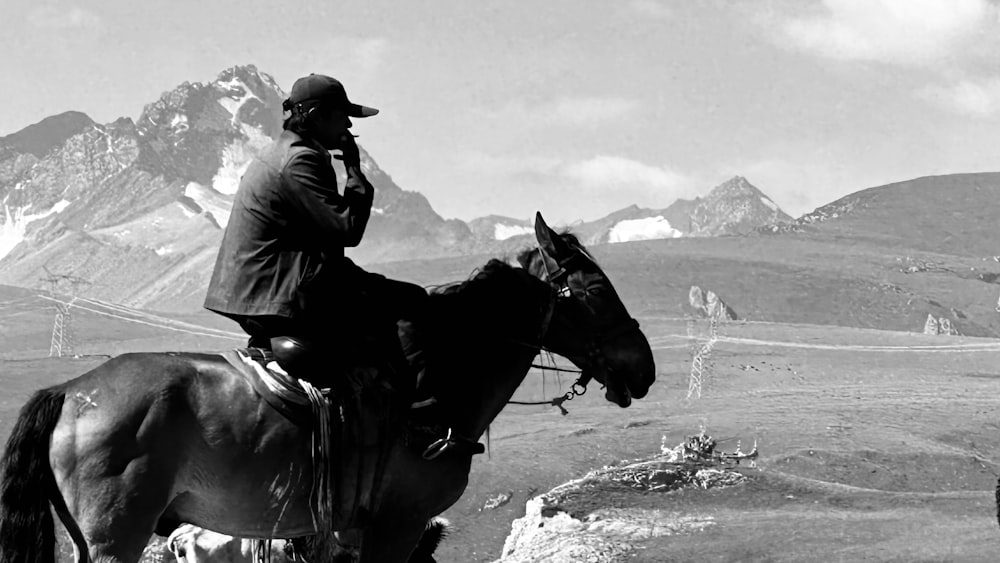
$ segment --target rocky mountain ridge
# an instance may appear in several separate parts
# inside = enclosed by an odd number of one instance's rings
[[[183,83],[146,106],[136,121],[125,117],[103,125],[76,111],[59,114],[0,140],[0,283],[37,288],[50,273],[71,274],[90,283],[81,291],[86,295],[141,307],[177,310],[198,308],[239,180],[251,159],[281,131],[283,91],[270,76],[251,65],[226,68],[211,83]],[[531,222],[492,215],[468,222],[440,217],[423,194],[401,189],[362,147],[362,166],[377,192],[364,244],[348,252],[358,263],[504,252],[530,241]],[[745,222],[749,207],[734,200],[757,190],[744,180],[725,194],[678,202],[663,210],[647,210],[631,206],[596,221],[570,225],[588,245],[691,235],[706,236],[724,232],[727,224]]]

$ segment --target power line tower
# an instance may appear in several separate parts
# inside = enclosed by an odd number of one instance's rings
[[[42,280],[49,285],[49,292],[52,298],[56,300],[56,311],[50,345],[49,357],[73,356],[72,307],[77,298],[81,286],[91,284],[88,280],[67,274],[53,274],[48,268],[43,267],[48,276]],[[68,287],[70,291],[69,299],[65,300],[58,297],[60,290]]]
[[[692,347],[692,359],[689,380],[689,388],[686,397],[689,401],[692,397],[701,398],[704,380],[711,370],[710,360],[712,351],[718,340],[718,328],[722,313],[722,307],[714,309],[709,315],[707,335],[699,337],[697,329],[697,321],[689,316],[687,323],[687,330],[689,341]]]
[[[71,329],[71,320],[72,318],[71,309],[75,296],[69,302],[58,302],[56,305],[56,314],[51,339],[49,357],[59,357],[73,355],[73,337]]]

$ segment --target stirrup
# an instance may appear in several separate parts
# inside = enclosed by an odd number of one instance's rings
[[[413,410],[419,409],[434,405],[438,402],[437,398],[434,396],[433,396],[421,401],[413,402],[410,407],[412,411]]]
[[[426,460],[432,460],[457,446],[463,446],[471,451],[471,455],[481,454],[485,452],[485,446],[478,442],[453,432],[453,428],[449,427],[445,438],[438,439],[427,447],[421,456]]]

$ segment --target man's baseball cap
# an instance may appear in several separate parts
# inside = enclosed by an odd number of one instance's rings
[[[332,102],[335,107],[343,108],[350,117],[362,118],[376,115],[379,111],[378,109],[352,103],[348,98],[344,87],[340,81],[328,76],[313,73],[305,77],[299,78],[293,85],[288,100],[291,105],[312,101]]]

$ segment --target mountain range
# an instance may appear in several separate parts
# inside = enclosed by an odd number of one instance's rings
[[[252,158],[281,131],[283,91],[269,75],[248,64],[225,69],[212,83],[183,83],[145,107],[136,121],[126,117],[101,125],[82,113],[72,111],[49,117],[0,140],[0,283],[54,289],[71,275],[76,282],[73,292],[135,306],[166,310],[186,310],[199,306],[240,177]],[[377,191],[372,214],[363,245],[348,252],[360,264],[508,251],[531,241],[529,221],[491,215],[467,222],[440,217],[422,194],[400,188],[362,147],[362,167]],[[679,200],[664,210],[625,207],[598,220],[569,225],[588,245],[685,236],[709,236],[745,233],[777,221],[792,221],[769,198],[743,178],[735,177],[695,200]]]
[[[928,315],[947,319],[965,335],[1000,335],[1000,317],[994,311],[1000,279],[1000,234],[994,226],[1000,214],[1000,173],[980,173],[926,177],[857,191],[793,220],[745,178],[736,176],[695,199],[679,200],[660,210],[627,205],[596,220],[566,225],[611,269],[628,273],[620,283],[623,295],[657,295],[656,299],[637,305],[638,314],[673,315],[693,284],[709,288],[727,300],[744,318],[920,331]],[[286,96],[271,77],[250,65],[226,69],[211,83],[183,83],[144,108],[137,120],[123,118],[101,125],[78,111],[54,115],[0,140],[0,284],[78,295],[150,310],[185,312],[199,310],[235,191],[248,162],[281,130],[280,101]],[[488,255],[509,255],[533,242],[531,221],[490,214],[467,222],[442,218],[423,194],[402,189],[362,146],[362,167],[377,190],[372,215],[363,245],[349,251],[353,259],[385,274],[430,284],[465,276]]]

